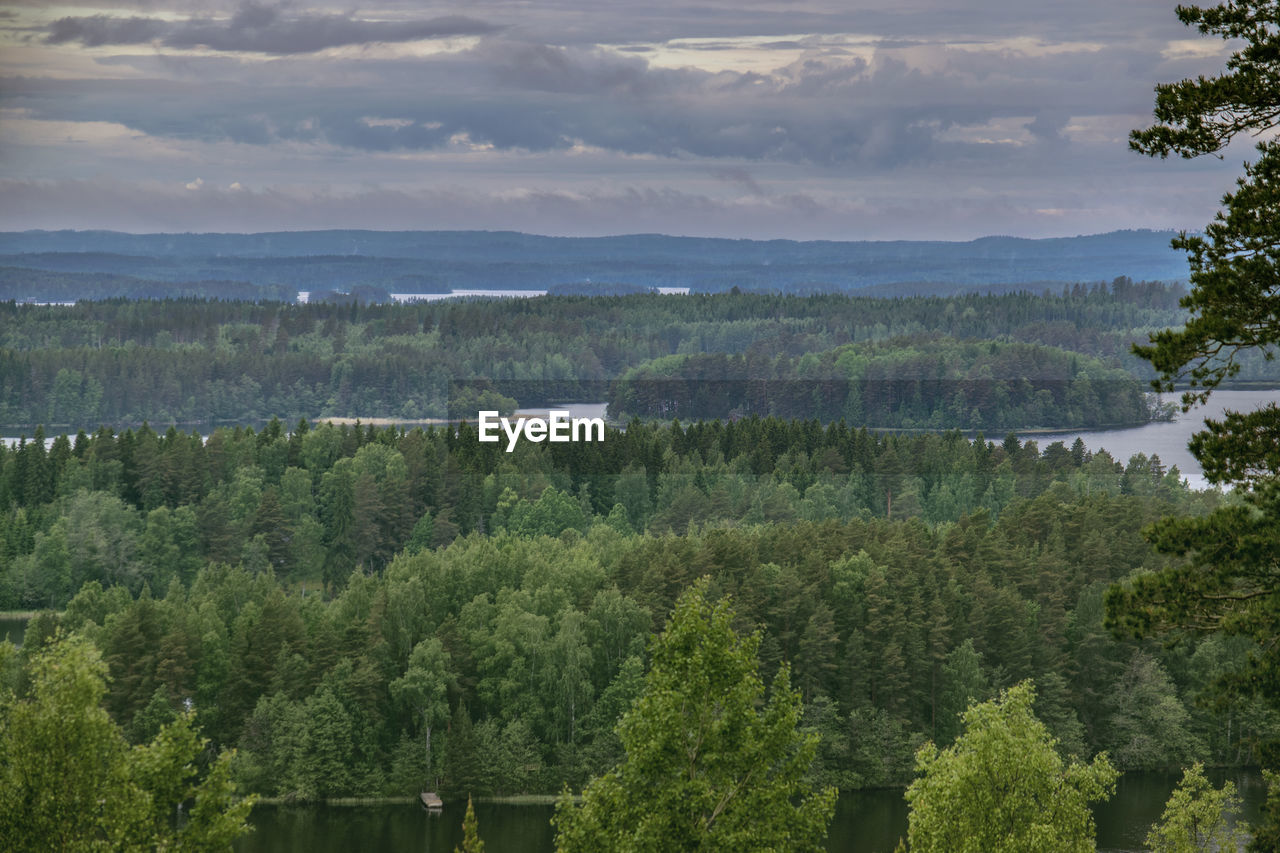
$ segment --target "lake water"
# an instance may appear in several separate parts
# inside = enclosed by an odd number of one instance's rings
[[[447,292],[431,293],[390,293],[389,295],[393,301],[401,303],[438,301],[448,299],[473,298],[499,299],[504,298],[528,298],[547,295],[547,290],[521,290],[455,289]],[[306,304],[309,300],[311,291],[297,291],[297,302]]]
[[[1198,463],[1186,447],[1193,433],[1202,431],[1205,418],[1220,419],[1225,410],[1248,412],[1272,402],[1280,403],[1280,389],[1267,390],[1220,390],[1213,393],[1206,404],[1186,413],[1179,412],[1175,421],[1154,423],[1132,428],[1064,433],[1019,433],[1022,440],[1035,439],[1042,450],[1052,442],[1061,441],[1069,448],[1078,436],[1093,453],[1104,449],[1118,461],[1125,463],[1135,454],[1158,455],[1166,467],[1176,466],[1194,488],[1206,488],[1208,484]],[[1165,399],[1176,402],[1179,395],[1166,395]]]
[[[599,418],[607,420],[606,410],[608,403],[558,403],[547,407],[521,408],[514,411],[513,416],[548,418],[550,411],[560,411],[567,412],[570,419],[579,418]]]
[[[28,619],[17,619],[0,617],[0,641],[7,640],[21,647]]]
[[[414,803],[401,806],[259,806],[250,817],[256,831],[235,844],[236,853],[264,853],[282,851],[325,853],[354,850],[370,853],[394,853],[411,850],[427,853],[448,853],[462,842],[463,803],[450,803],[442,812],[432,815]],[[907,808],[900,789],[847,792],[840,797],[829,831],[826,849],[843,853],[890,853],[907,828]],[[1099,850],[1111,853],[1141,850],[1143,840],[1152,822],[1158,819],[1179,775],[1167,773],[1130,773],[1122,778],[1110,803],[1095,810]],[[480,834],[488,853],[550,853],[554,848],[554,835],[550,825],[553,806],[479,804],[475,807]],[[1241,795],[1245,820],[1258,821],[1264,797],[1260,774],[1251,772],[1229,774]],[[1217,785],[1225,776],[1210,774]]]

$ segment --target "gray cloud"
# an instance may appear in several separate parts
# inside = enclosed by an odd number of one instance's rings
[[[762,197],[768,195],[747,169],[740,167],[727,167],[725,168],[713,169],[708,172],[712,177],[730,184],[739,186],[751,194]]]
[[[1069,116],[1136,112],[1148,102],[1146,93],[1116,89],[1114,78],[1116,64],[1157,66],[1160,55],[1127,46],[1094,51],[1079,70],[1062,54],[1026,56],[989,52],[945,51],[933,70],[914,68],[890,51],[874,59],[810,56],[769,73],[662,68],[637,55],[489,37],[473,49],[430,58],[380,61],[281,59],[262,65],[211,58],[119,58],[157,74],[180,62],[182,78],[97,81],[13,79],[4,84],[11,101],[41,118],[113,121],[151,135],[264,145],[282,142],[327,144],[368,151],[443,149],[464,141],[511,151],[561,151],[580,144],[626,154],[811,164],[829,168],[890,169],[918,163],[1028,157],[1006,145],[978,145],[945,135],[949,129],[1019,117],[1031,146],[1054,143]]]
[[[1170,39],[1196,39],[1174,19],[1168,0],[1082,0],[1068,5],[1044,0],[814,0],[784,4],[751,0],[652,0],[644,4],[572,0],[470,0],[463,18],[453,0],[378,0],[378,19],[332,0],[276,5],[230,0],[81,0],[75,7],[104,12],[52,20],[46,1],[8,0],[33,35],[0,78],[0,104],[11,122],[0,142],[1,214],[11,223],[109,225],[134,228],[336,227],[366,221],[369,227],[504,227],[572,233],[662,230],[702,233],[841,237],[1094,231],[1109,227],[1195,227],[1229,184],[1222,163],[1179,164],[1178,176],[1127,151],[1122,136],[1150,114],[1154,83],[1213,71],[1220,61],[1188,51],[1165,53]],[[451,36],[478,35],[475,46],[413,56],[387,49],[317,53],[325,48]],[[399,192],[390,188],[451,180],[459,173],[484,190]],[[198,194],[179,189],[199,175],[207,182]],[[40,50],[49,56],[47,73],[31,57]],[[72,56],[82,46],[97,48],[91,58]],[[1169,181],[1195,188],[1179,195]],[[236,181],[253,190],[223,190]]]
[[[138,16],[125,18],[102,15],[60,18],[49,25],[46,43],[54,45],[75,42],[89,47],[157,43],[170,48],[206,48],[217,51],[235,51],[282,55],[314,52],[332,47],[381,42],[398,42],[466,35],[480,35],[497,31],[496,26],[465,16],[449,15],[423,20],[397,21],[369,21],[338,14],[284,15],[280,7],[248,2],[240,6],[229,19],[195,18],[180,22]]]

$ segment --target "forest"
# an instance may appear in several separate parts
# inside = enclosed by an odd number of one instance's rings
[[[877,428],[938,429],[961,426],[978,429],[1005,430],[1044,427],[1069,428],[1139,425],[1165,415],[1135,377],[1098,359],[1044,346],[992,341],[963,343],[943,338],[853,344],[795,359],[716,354],[664,357],[628,370],[612,387],[608,411],[617,418],[632,414],[649,418],[724,419],[753,414],[786,418],[815,417],[825,422],[841,419]]]
[[[1128,353],[1130,345],[1154,329],[1178,322],[1181,287],[1120,278],[1107,285],[1075,285],[1041,297],[1026,293],[885,299],[826,294],[804,298],[769,294],[574,296],[513,300],[397,305],[251,303],[192,300],[83,302],[70,307],[0,303],[0,423],[28,432],[38,423],[93,430],[100,424],[255,423],[277,415],[289,422],[316,417],[475,418],[475,400],[486,397],[494,409],[610,399],[610,384],[658,358],[718,354],[737,356],[750,379],[766,379],[776,372],[804,374],[815,360],[833,359],[832,370],[849,371],[859,360],[841,346],[883,344],[937,351],[943,339],[1036,345],[1070,351],[1096,381],[1121,367],[1141,380],[1153,378],[1148,365]],[[993,406],[958,405],[944,385],[920,411],[895,414],[888,421],[1003,431],[1009,425],[985,419],[1019,408],[1017,419],[1046,426],[1138,420],[1134,386],[1121,383],[1114,411],[1090,413],[1061,399],[1048,406],[1032,403],[992,400]],[[993,379],[1022,394],[1022,381],[1038,382],[1036,358],[985,358]],[[926,366],[886,355],[878,360],[876,379],[916,381]],[[1262,357],[1245,356],[1237,382],[1270,377]],[[832,416],[856,416],[858,411],[827,406]],[[1008,357],[1033,351],[1004,345]],[[938,378],[935,365],[924,378]]]
[[[700,576],[734,599],[738,630],[763,630],[759,653],[766,679],[786,660],[804,700],[804,727],[823,736],[812,781],[844,788],[907,783],[915,749],[928,738],[945,745],[958,734],[958,711],[1030,676],[1039,687],[1035,711],[1069,752],[1084,756],[1106,748],[1121,769],[1253,763],[1253,743],[1277,734],[1280,718],[1257,700],[1212,709],[1196,701],[1204,688],[1250,653],[1246,639],[1213,637],[1175,647],[1119,640],[1103,627],[1102,593],[1112,582],[1175,560],[1152,550],[1139,531],[1167,514],[1200,516],[1234,499],[1191,490],[1155,457],[1119,461],[1075,446],[967,439],[960,434],[879,435],[844,425],[751,417],[732,423],[629,427],[591,445],[521,445],[510,456],[478,442],[471,430],[314,426],[219,429],[210,437],[145,429],[24,442],[0,455],[0,607],[48,608],[29,624],[23,654],[38,651],[60,629],[81,632],[100,648],[111,676],[104,704],[129,737],[143,743],[185,706],[214,746],[238,747],[233,775],[248,791],[293,798],[411,793],[429,781],[447,793],[555,792],[599,774],[621,756],[614,723],[641,689],[650,634],[660,630],[679,593]]]

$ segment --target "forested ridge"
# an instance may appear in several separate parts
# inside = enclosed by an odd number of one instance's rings
[[[804,357],[852,344],[890,341],[997,340],[1055,347],[1104,360],[1146,379],[1153,375],[1127,349],[1150,331],[1177,321],[1179,288],[1120,279],[1108,286],[1075,286],[1055,295],[1020,294],[874,299],[827,295],[804,298],[769,295],[566,297],[442,304],[346,306],[197,301],[109,301],[63,306],[0,305],[0,424],[32,426],[42,422],[94,428],[100,423],[246,423],[278,415],[288,421],[327,416],[474,417],[458,405],[486,394],[504,405],[606,400],[609,384],[630,368],[669,355],[738,354],[751,365]],[[972,410],[949,414],[943,406],[943,427],[973,427]],[[1246,361],[1240,380],[1269,377],[1261,358]]]
[[[934,338],[848,345],[798,358],[712,354],[664,357],[629,370],[611,387],[609,410],[615,416],[631,414],[649,417],[697,419],[768,415],[785,418],[815,417],[825,422],[841,419],[878,428],[944,428],[959,426],[1002,430],[1044,427],[1068,428],[1139,425],[1163,414],[1134,376],[1097,359],[1055,348],[1019,343],[984,342]]]
[[[594,238],[552,237],[512,232],[387,232],[336,230],[240,234],[128,234],[103,231],[39,231],[0,233],[0,265],[28,269],[36,279],[41,271],[135,275],[177,288],[192,281],[227,280],[268,288],[349,290],[352,286],[371,285],[404,292],[433,292],[452,289],[538,289],[595,282],[615,282],[642,287],[688,287],[700,292],[743,290],[804,293],[832,289],[849,291],[876,285],[975,287],[1043,282],[1097,281],[1118,276],[1185,281],[1188,271],[1185,259],[1168,248],[1170,232],[1132,231],[1039,240],[991,236],[966,242],[922,241],[859,242],[721,239],[642,234]],[[422,289],[394,285],[406,275],[422,279]]]
[[[679,592],[701,575],[735,600],[740,629],[763,628],[760,656],[767,675],[788,660],[805,703],[805,725],[823,734],[814,780],[844,787],[906,783],[915,747],[928,737],[947,743],[967,702],[1031,676],[1040,687],[1037,711],[1068,750],[1084,755],[1106,747],[1121,768],[1179,766],[1199,757],[1217,764],[1250,763],[1253,739],[1280,723],[1257,702],[1212,712],[1194,702],[1201,688],[1248,650],[1246,640],[1213,638],[1172,648],[1117,642],[1102,627],[1102,593],[1113,580],[1168,564],[1139,534],[1143,526],[1171,513],[1204,514],[1224,498],[1189,491],[1156,460],[1138,456],[1124,464],[1076,447],[968,440],[959,435],[882,436],[838,425],[750,418],[736,423],[657,427],[635,423],[592,445],[520,445],[511,456],[477,442],[472,431],[315,427],[218,430],[210,438],[142,430],[27,443],[0,455],[4,606],[66,608],[32,621],[24,649],[38,650],[56,627],[84,632],[101,648],[112,675],[106,705],[131,737],[146,739],[188,699],[214,746],[239,746],[235,773],[250,791],[304,797],[410,792],[436,780],[447,793],[554,791],[604,771],[620,757],[614,724],[641,687],[650,632],[660,629]]]

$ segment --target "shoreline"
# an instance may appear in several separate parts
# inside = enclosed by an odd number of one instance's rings
[[[333,798],[307,799],[280,797],[256,796],[253,806],[320,806],[351,807],[420,804],[417,796],[337,797]],[[560,794],[516,794],[516,795],[472,797],[474,803],[483,804],[521,806],[526,805],[548,806],[556,804],[560,798]],[[446,806],[450,803],[461,803],[465,801],[461,798],[446,800]],[[575,802],[581,802],[581,794],[572,794]]]

